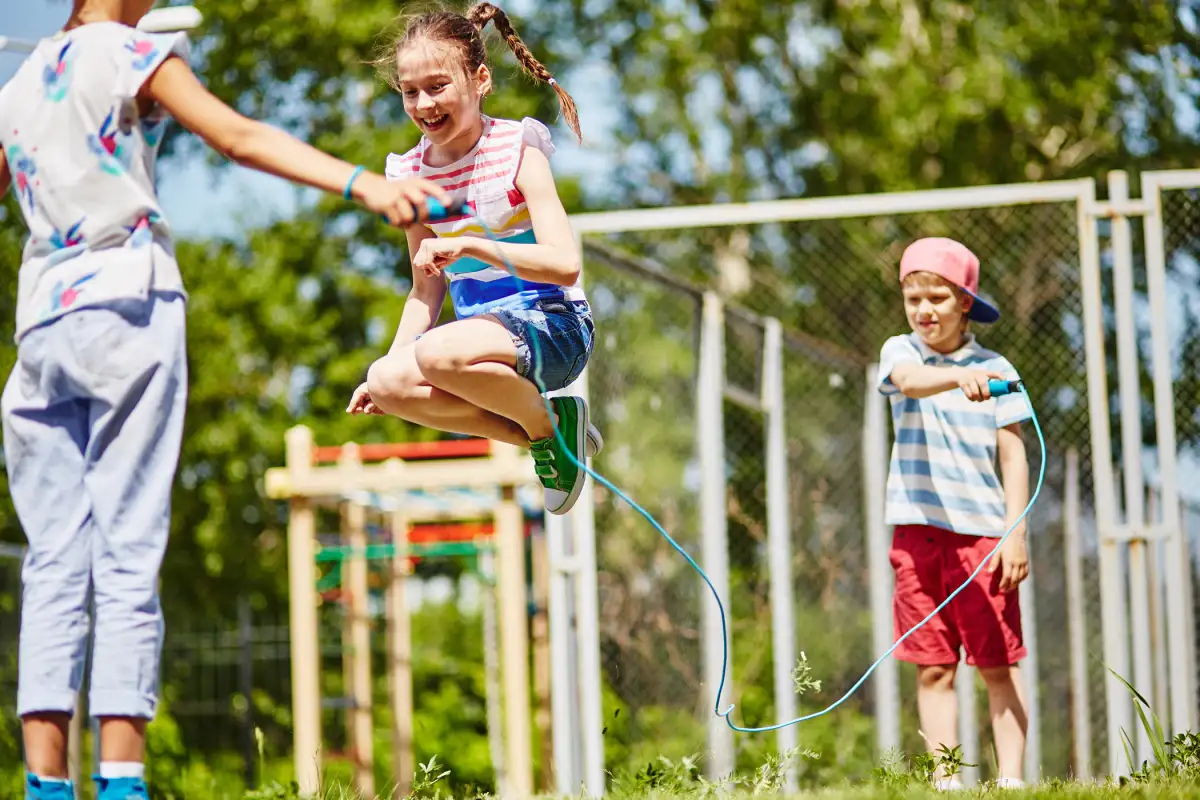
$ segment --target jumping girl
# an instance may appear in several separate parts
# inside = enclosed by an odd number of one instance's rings
[[[584,477],[575,462],[598,453],[603,441],[589,422],[586,401],[576,396],[553,397],[553,420],[541,394],[565,388],[579,377],[593,349],[594,324],[581,284],[580,256],[547,159],[554,151],[548,128],[535,119],[505,120],[483,115],[481,105],[493,87],[482,30],[491,21],[528,75],[555,88],[566,122],[580,136],[574,101],[520,40],[504,12],[491,3],[478,3],[466,15],[438,11],[413,18],[381,63],[389,82],[403,97],[405,111],[424,135],[418,145],[405,154],[389,156],[385,175],[392,179],[428,178],[468,206],[503,241],[491,242],[474,218],[465,216],[406,229],[414,280],[390,351],[370,367],[366,381],[352,394],[349,413],[389,414],[435,429],[491,438],[531,449],[549,513],[566,514],[579,496]],[[448,286],[457,320],[435,328]],[[555,425],[567,446],[563,449],[554,433]]]
[[[169,534],[171,492],[179,455],[187,391],[185,294],[170,232],[155,190],[156,154],[169,116],[242,165],[357,200],[394,224],[409,224],[428,196],[449,203],[445,191],[417,178],[395,183],[320,152],[269,126],[244,118],[207,92],[187,66],[187,40],[183,34],[150,35],[133,29],[155,0],[76,0],[64,30],[44,40],[0,92],[0,197],[13,185],[30,233],[19,274],[16,329],[17,360],[2,394],[3,446],[13,502],[28,542],[23,574],[17,710],[23,721],[28,800],[65,800],[76,796],[67,772],[67,734],[84,668],[89,586],[97,609],[88,709],[100,722],[98,800],[134,800],[148,797],[144,779],[145,725],[155,714],[163,623],[158,594],[159,569]]]

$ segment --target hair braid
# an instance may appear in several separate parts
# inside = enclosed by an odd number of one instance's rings
[[[582,137],[578,119],[577,107],[572,97],[558,82],[541,62],[537,60],[516,32],[505,12],[492,3],[481,2],[474,5],[466,16],[481,33],[490,20],[526,73],[537,80],[551,85],[556,93],[564,119],[577,138],[582,142]]]

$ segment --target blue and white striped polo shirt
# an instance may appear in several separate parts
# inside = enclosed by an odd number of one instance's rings
[[[1031,418],[1028,401],[1022,392],[972,403],[959,388],[922,399],[907,398],[889,378],[897,364],[960,366],[997,372],[1012,381],[1020,378],[1008,359],[980,346],[970,334],[961,348],[945,355],[932,350],[914,333],[890,338],[881,349],[877,388],[890,398],[895,436],[888,475],[885,520],[887,525],[926,524],[963,534],[998,537],[1006,531],[1003,489],[996,469],[997,429]]]

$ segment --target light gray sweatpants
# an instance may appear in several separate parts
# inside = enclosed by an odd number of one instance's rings
[[[18,714],[73,711],[81,682],[86,643],[89,583],[94,589],[96,615],[89,709],[92,716],[153,717],[157,705],[158,675],[163,629],[158,590],[159,569],[169,534],[171,490],[179,456],[187,392],[185,299],[179,294],[153,294],[146,300],[75,311],[27,334],[19,343],[17,360],[0,399],[6,464],[12,497],[29,545],[24,565],[18,680]]]

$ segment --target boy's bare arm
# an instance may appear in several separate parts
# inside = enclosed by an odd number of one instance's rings
[[[1029,468],[1020,423],[1014,423],[997,430],[997,450],[1005,501],[1005,531],[1011,528],[1024,511],[1029,501]],[[1026,525],[1024,519],[1013,531],[993,561],[992,570],[1001,565],[1003,569],[999,589],[1004,592],[1014,589],[1028,574],[1028,561],[1026,541]]]
[[[11,185],[11,173],[7,161],[6,155],[0,150],[0,199],[8,192]]]
[[[903,363],[895,366],[891,372],[890,379],[904,395],[918,399],[928,397],[958,388],[962,389],[970,399],[976,401],[987,399],[991,396],[987,386],[989,378],[1004,379],[1003,375],[996,372],[972,369],[956,366],[938,366]]]

